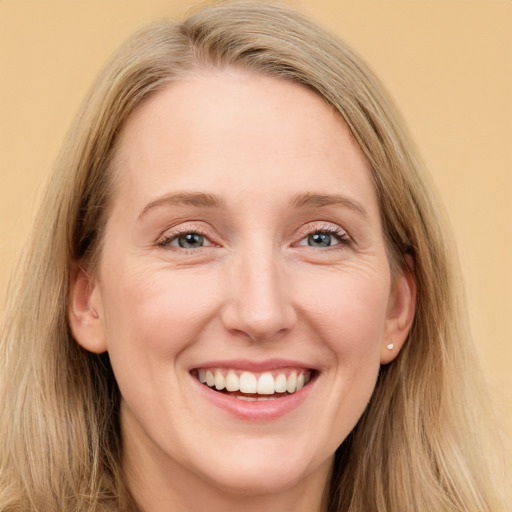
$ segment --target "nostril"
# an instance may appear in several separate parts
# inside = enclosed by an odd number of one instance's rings
[[[271,312],[248,311],[241,308],[237,310],[225,311],[222,320],[225,327],[230,333],[238,337],[244,337],[249,339],[254,342],[262,342],[280,339],[292,330],[296,321],[295,313],[283,311],[283,305],[277,308]]]

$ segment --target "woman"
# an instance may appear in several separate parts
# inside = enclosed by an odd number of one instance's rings
[[[41,209],[16,288],[11,291],[2,343],[0,511],[120,510],[169,511],[223,510],[310,511],[503,511],[484,391],[471,348],[445,228],[400,120],[373,75],[347,47],[299,15],[269,5],[227,4],[203,9],[181,24],[161,23],[139,32],[115,55],[93,87],[67,139]]]

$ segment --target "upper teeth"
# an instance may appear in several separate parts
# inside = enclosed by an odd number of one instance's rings
[[[271,395],[275,393],[293,393],[301,389],[309,380],[310,376],[310,372],[305,370],[292,370],[287,376],[285,372],[279,372],[273,375],[271,372],[265,372],[258,375],[248,371],[238,372],[234,370],[208,369],[199,369],[198,373],[198,377],[201,382],[220,391],[224,389],[231,392],[239,391],[243,393],[254,394]]]

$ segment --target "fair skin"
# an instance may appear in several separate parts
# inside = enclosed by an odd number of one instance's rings
[[[146,512],[326,511],[325,499],[334,453],[359,419],[374,389],[380,365],[391,362],[407,337],[414,313],[414,281],[405,269],[392,278],[381,227],[378,203],[368,163],[343,120],[313,92],[287,81],[233,70],[201,72],[173,84],[149,98],[133,113],[122,131],[115,166],[118,178],[98,268],[87,272],[85,263],[75,271],[70,300],[70,324],[77,342],[92,352],[108,351],[122,395],[121,416],[125,467],[131,490]],[[212,389],[230,374],[257,385],[235,393]],[[273,392],[257,386],[266,379],[274,383]],[[293,375],[305,379],[303,387],[293,388]],[[279,390],[278,379],[292,390]]]

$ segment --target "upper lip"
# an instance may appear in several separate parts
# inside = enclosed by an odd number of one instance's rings
[[[220,360],[208,361],[190,367],[190,371],[200,369],[219,368],[223,368],[246,371],[253,372],[261,372],[288,368],[310,370],[315,370],[315,368],[309,364],[297,360],[289,359],[274,358],[266,360],[258,361],[243,359]]]

